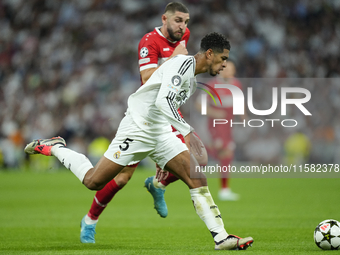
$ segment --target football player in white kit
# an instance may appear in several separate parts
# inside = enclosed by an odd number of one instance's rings
[[[204,173],[198,178],[190,178],[190,169],[195,169],[197,162],[188,149],[190,145],[190,135],[193,131],[189,124],[178,114],[177,109],[184,104],[196,89],[195,75],[206,72],[215,77],[226,65],[226,61],[229,56],[230,46],[229,42],[223,35],[216,33],[210,33],[201,40],[200,52],[193,56],[179,55],[167,61],[154,72],[148,81],[129,97],[126,115],[120,123],[118,130],[107,151],[95,166],[83,155],[67,148],[64,139],[60,137],[34,140],[26,146],[25,152],[29,154],[39,154],[57,157],[64,166],[73,172],[80,181],[90,190],[100,190],[111,180],[127,165],[136,163],[148,156],[152,159],[163,169],[175,174],[188,186],[196,212],[206,225],[213,237],[216,250],[247,249],[253,242],[252,237],[242,238],[227,233],[218,208],[215,204],[209,191]],[[181,142],[172,131],[171,126],[175,127],[184,137],[186,145]]]
[[[190,18],[189,11],[186,6],[178,2],[171,2],[165,8],[164,14],[162,16],[162,21],[163,25],[144,35],[140,41],[138,47],[138,59],[141,81],[142,86],[159,66],[167,60],[179,54],[189,54],[186,48],[190,35],[190,31],[187,26]],[[95,230],[100,216],[116,193],[120,192],[130,180],[138,164],[136,163],[125,167],[116,177],[106,184],[104,188],[96,192],[89,210],[87,214],[82,218],[81,222],[80,241],[83,243],[95,243]],[[159,215],[164,218],[169,214],[164,196],[166,186],[178,180],[176,176],[166,171],[161,170],[157,164],[156,166],[157,170],[156,174],[157,178],[153,176],[146,179],[144,185],[152,196],[154,200],[154,207]],[[191,136],[192,151],[200,165],[205,166],[208,160],[206,149],[196,133]],[[183,136],[178,131],[173,128],[173,132],[176,132],[176,136],[185,144]]]

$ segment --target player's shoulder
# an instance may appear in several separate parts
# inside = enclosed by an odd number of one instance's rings
[[[177,62],[184,62],[188,60],[192,61],[194,60],[194,56],[190,55],[187,55],[179,54],[170,59]]]
[[[175,56],[170,59],[170,61],[166,61],[174,65],[178,64],[178,65],[186,63],[192,65],[190,64],[194,64],[194,56],[189,55],[185,55],[179,54]]]
[[[195,65],[195,61],[194,56],[188,55],[184,55],[180,54],[178,55],[177,55],[166,62],[165,63],[169,62],[169,64],[170,64],[177,67],[177,73],[183,76],[184,75],[189,73],[193,73],[190,71],[194,71]],[[187,72],[188,70],[189,70],[189,72]]]
[[[161,39],[156,29],[156,27],[154,30],[145,34],[140,41],[140,45],[142,43],[152,43]]]

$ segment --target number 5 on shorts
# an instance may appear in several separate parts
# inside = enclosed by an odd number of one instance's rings
[[[133,140],[128,138],[122,143],[125,144],[125,147],[123,147],[120,145],[119,147],[121,151],[124,151],[128,150],[129,146],[129,142],[132,142]]]

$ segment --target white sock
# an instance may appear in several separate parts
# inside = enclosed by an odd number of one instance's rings
[[[153,180],[153,184],[156,188],[160,188],[164,190],[166,187],[165,185],[164,185],[160,182],[154,177]]]
[[[87,215],[86,215],[84,220],[87,225],[89,225],[94,224],[98,222],[98,220],[93,220]]]
[[[207,227],[211,233],[213,237],[215,242],[219,242],[224,239],[229,235],[224,228],[224,224],[221,217],[220,212],[218,208],[214,202],[207,186],[203,186],[195,189],[190,189],[191,198],[194,204],[195,209],[200,218],[204,221]]]
[[[58,159],[67,169],[71,170],[82,183],[86,173],[93,167],[92,163],[89,160],[85,155],[81,154],[62,146],[57,146],[57,145],[52,147],[51,151],[52,155],[53,155],[58,158]]]

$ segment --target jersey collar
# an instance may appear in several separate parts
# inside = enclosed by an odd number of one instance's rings
[[[171,41],[166,38],[162,33],[160,29],[162,27],[155,27],[156,32],[162,37],[164,38],[171,43],[174,43],[172,44],[179,42],[177,41]]]

